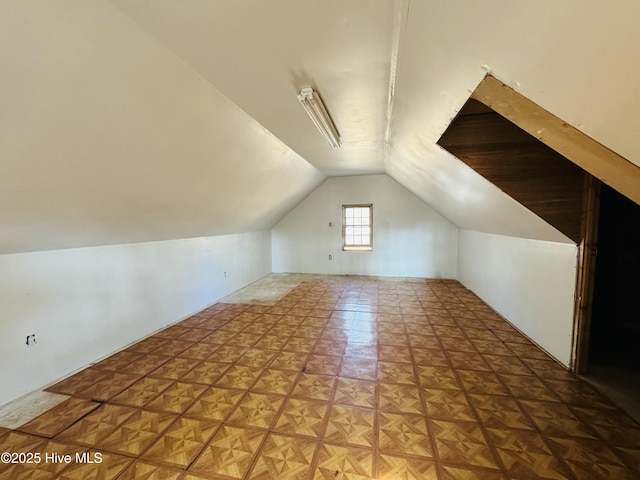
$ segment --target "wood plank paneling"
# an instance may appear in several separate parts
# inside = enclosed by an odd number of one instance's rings
[[[584,179],[585,171],[505,118],[471,98],[437,143],[443,147],[509,195],[576,242],[580,243],[583,200]]]

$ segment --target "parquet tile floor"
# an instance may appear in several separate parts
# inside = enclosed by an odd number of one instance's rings
[[[453,281],[338,278],[303,282],[272,305],[218,303],[52,386],[49,391],[69,395],[69,399],[15,430],[0,429],[0,452],[73,455],[72,463],[0,464],[0,479],[148,479],[377,480],[640,479],[640,426],[591,387],[561,367],[459,283]],[[102,458],[100,463],[76,462],[75,454]]]

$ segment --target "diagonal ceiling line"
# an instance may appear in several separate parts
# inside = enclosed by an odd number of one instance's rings
[[[266,135],[274,139],[287,150],[292,152],[301,159],[319,171],[317,167],[293,149],[279,137],[264,125],[242,108],[224,92],[221,90],[194,65],[175,50],[175,49],[162,39],[153,30],[146,26],[121,7],[113,0],[105,0],[121,15],[143,32],[158,45],[172,55],[174,59],[200,78],[206,84],[219,95],[224,97],[225,101],[240,111],[258,125]],[[325,176],[324,172],[320,172]]]

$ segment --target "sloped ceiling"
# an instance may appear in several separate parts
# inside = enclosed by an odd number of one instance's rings
[[[461,228],[562,242],[571,241],[435,144],[450,122],[488,71],[527,97],[640,166],[640,117],[635,106],[640,98],[640,4],[632,0],[620,0],[614,8],[595,0],[513,2],[506,0],[440,2],[431,0],[189,0],[6,0],[0,7],[0,253],[204,236],[270,228],[327,176],[386,172]],[[319,90],[340,131],[344,146],[335,150],[326,145],[297,102],[296,93],[307,85]]]
[[[462,228],[500,234],[563,242],[569,240],[497,191],[494,186],[470,172],[453,157],[434,144],[488,71],[528,98],[637,165],[640,165],[640,144],[634,138],[640,126],[640,117],[635,111],[640,88],[640,38],[637,22],[640,18],[640,3],[629,1],[620,2],[614,9],[596,1],[565,1],[513,2],[498,0],[475,2],[470,0],[449,2],[413,2],[401,37],[400,60],[396,84],[387,172]]]
[[[206,236],[269,229],[326,177],[229,100],[191,68],[107,2],[79,0],[15,1],[0,3],[0,201],[0,253],[16,252]]]
[[[215,1],[201,0],[185,2],[173,0],[142,1],[112,0],[114,4],[244,110],[295,151],[328,175],[348,175],[383,172],[391,57],[394,34],[394,18],[401,13],[398,3],[392,1],[288,0],[265,1],[261,0]],[[343,140],[343,147],[331,150],[306,116],[297,99],[300,89],[311,85],[318,89],[336,123]]]

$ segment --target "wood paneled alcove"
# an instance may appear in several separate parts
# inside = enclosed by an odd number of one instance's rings
[[[580,243],[585,171],[560,154],[477,100],[470,98],[437,143],[503,191],[576,242]]]

